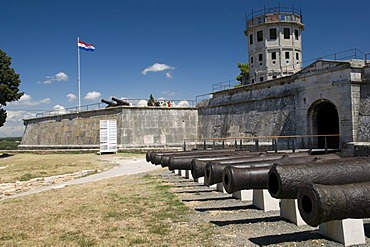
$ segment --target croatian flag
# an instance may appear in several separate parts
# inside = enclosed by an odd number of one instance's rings
[[[91,44],[86,43],[79,40],[78,41],[78,47],[83,50],[88,51],[94,51],[95,49],[95,47]]]

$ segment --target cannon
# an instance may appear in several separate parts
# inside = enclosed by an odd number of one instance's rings
[[[239,151],[227,149],[222,149],[220,150],[199,150],[187,151],[166,155],[162,156],[161,163],[162,167],[168,167],[170,164],[171,158],[174,162],[174,160],[182,158],[195,158],[199,157],[200,158],[204,156],[210,156],[214,155],[218,156],[218,154],[223,153],[235,153]],[[247,153],[249,151],[243,151],[243,153]],[[180,168],[175,168],[178,169]]]
[[[370,218],[370,182],[365,182],[363,183],[357,183],[337,185],[307,184],[300,188],[298,192],[298,206],[302,219],[309,225],[315,227],[322,223],[335,220],[340,220],[348,218]]]
[[[272,162],[267,162],[267,163],[246,165],[244,166],[236,166],[228,165],[224,168],[222,176],[223,186],[227,193],[233,193],[237,191],[249,189],[267,189],[268,174],[273,164]],[[283,164],[298,163],[317,162],[321,158],[308,156],[306,157],[294,157],[290,158],[286,156],[278,160],[274,160],[273,163]]]
[[[180,151],[162,151],[156,152],[152,150],[148,150],[147,153],[146,157],[147,161],[152,163],[153,164],[157,165],[161,163],[161,158],[166,155],[170,155],[180,153],[184,153]],[[190,151],[185,151],[188,152]]]
[[[210,176],[217,176],[221,183],[222,181],[222,174],[223,170],[228,164],[233,165],[240,165],[251,162],[262,162],[268,160],[280,159],[280,158],[285,155],[281,154],[269,154],[269,155],[262,153],[251,155],[248,158],[247,156],[242,158],[220,160],[208,161],[204,164],[203,162],[193,162],[191,169],[192,169],[192,174],[194,178],[199,177],[205,177],[205,180],[209,179],[212,184],[215,184],[211,181],[214,179]],[[210,165],[210,171],[206,174],[207,169]]]
[[[229,162],[208,162],[205,169],[205,183],[208,185],[212,185],[217,183],[221,183],[223,180],[223,172],[224,168],[228,165],[239,166],[265,166],[267,163],[270,167],[274,162],[281,162],[286,159],[291,159],[292,157],[301,158],[306,157],[310,160],[313,158],[304,153],[300,154],[298,153],[296,154],[291,154],[277,155],[273,154],[260,157],[253,157],[246,161],[242,162],[237,162],[233,163]]]
[[[370,158],[342,158],[338,160],[330,160],[321,162],[302,164],[291,164],[282,166],[275,163],[271,168],[268,175],[268,190],[272,197],[280,199],[297,199],[298,189],[306,184],[315,183],[327,185],[336,185],[369,181],[370,177]]]
[[[193,159],[202,159],[206,160],[207,159],[212,160],[217,157],[234,157],[238,156],[241,157],[249,153],[247,150],[247,152],[243,151],[231,151],[227,152],[223,152],[211,153],[197,154],[193,156],[186,156],[180,157],[172,156],[169,160],[168,169],[171,170],[179,169],[180,170],[191,170],[191,164]]]
[[[110,98],[117,103],[115,104],[118,106],[130,106],[130,103],[127,102],[121,99],[119,99],[114,97]]]
[[[197,178],[204,177],[205,175],[205,170],[207,162],[211,161],[219,163],[240,163],[248,161],[254,158],[255,157],[262,157],[266,155],[263,153],[251,152],[243,156],[237,156],[221,157],[217,157],[211,160],[212,159],[197,159],[197,158],[192,160],[190,169],[192,174],[193,178]]]
[[[152,152],[151,155],[150,162],[153,164],[157,165],[162,164],[162,166],[168,166],[168,162],[170,157],[175,156],[189,156],[197,154],[206,153],[217,153],[221,151],[235,151],[233,150],[228,149],[224,149],[222,150],[200,150],[184,151],[156,152]]]
[[[107,104],[108,106],[106,107],[114,107],[118,105],[114,102],[103,99],[101,99],[101,102]]]

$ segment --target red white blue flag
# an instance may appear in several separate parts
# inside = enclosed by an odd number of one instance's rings
[[[95,49],[95,47],[91,44],[86,43],[79,40],[78,41],[78,45],[79,49],[80,49],[88,51],[94,51]]]

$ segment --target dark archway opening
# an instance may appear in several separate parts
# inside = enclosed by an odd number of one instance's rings
[[[339,120],[338,113],[335,107],[332,103],[328,102],[321,102],[317,107],[316,123],[317,129],[317,135],[324,135],[339,134]],[[318,148],[325,148],[326,144],[328,148],[339,149],[339,136],[331,136],[327,137],[318,137]]]

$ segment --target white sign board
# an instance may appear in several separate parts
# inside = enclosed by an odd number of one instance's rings
[[[106,153],[117,152],[117,125],[116,120],[100,120],[100,153]]]

